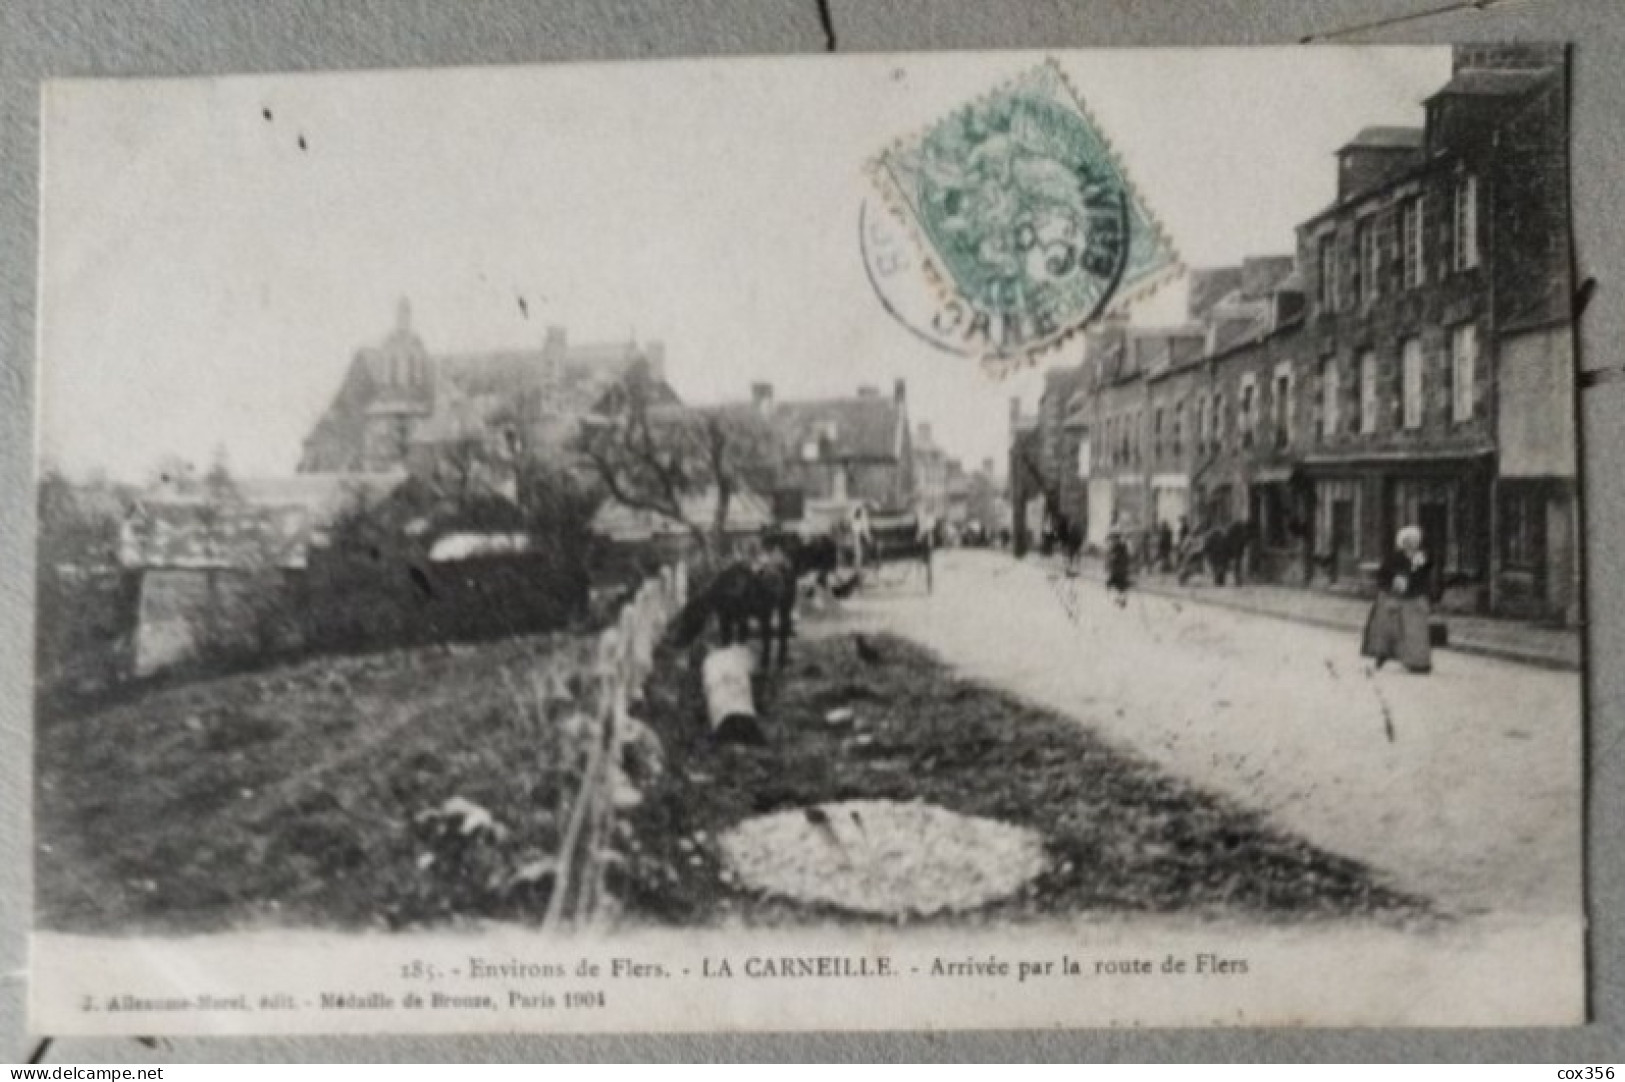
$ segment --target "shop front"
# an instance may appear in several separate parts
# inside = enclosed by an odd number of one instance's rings
[[[1303,466],[1312,504],[1306,517],[1309,532],[1306,543],[1317,578],[1342,587],[1353,583],[1374,589],[1376,568],[1393,548],[1399,528],[1417,526],[1438,570],[1442,605],[1454,611],[1484,611],[1488,609],[1493,459],[1488,453],[1380,458],[1310,459]]]
[[[1188,478],[1181,474],[1159,474],[1152,477],[1152,497],[1154,522],[1158,524],[1166,523],[1172,528],[1176,528],[1182,519],[1188,522],[1190,513],[1190,487]]]

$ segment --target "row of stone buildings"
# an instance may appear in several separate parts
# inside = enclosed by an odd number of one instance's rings
[[[1036,417],[1013,416],[1012,475],[1017,505],[1035,497],[1050,516],[1100,543],[1110,527],[1249,524],[1253,574],[1268,581],[1362,586],[1402,525],[1419,525],[1443,569],[1448,605],[1568,622],[1579,615],[1578,507],[1564,57],[1559,47],[1457,47],[1450,80],[1427,101],[1424,128],[1366,128],[1338,152],[1337,200],[1298,226],[1295,252],[1190,273],[1186,323],[1156,329],[1109,321],[1086,334],[1083,363],[1049,372]]]

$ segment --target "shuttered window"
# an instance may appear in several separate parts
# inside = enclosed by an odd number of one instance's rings
[[[1424,367],[1421,343],[1417,337],[1405,339],[1402,349],[1402,382],[1403,424],[1406,429],[1420,428],[1423,422],[1424,384]]]

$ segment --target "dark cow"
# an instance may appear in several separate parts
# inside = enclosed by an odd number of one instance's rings
[[[786,554],[797,581],[811,575],[819,587],[828,587],[832,575],[838,570],[840,561],[840,549],[835,539],[828,535],[817,535],[806,539],[790,532],[770,537],[766,543],[769,548],[778,548]]]
[[[748,641],[753,621],[760,636],[760,661],[765,668],[773,662],[772,644],[776,637],[779,646],[777,662],[782,667],[788,659],[788,641],[792,633],[797,577],[787,554],[782,547],[772,547],[756,558],[736,558],[727,563],[698,594],[692,597],[679,622],[678,641],[692,643],[714,616],[721,641],[727,645]]]

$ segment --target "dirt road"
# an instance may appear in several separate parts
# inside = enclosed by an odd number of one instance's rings
[[[1437,653],[1432,676],[1413,676],[1390,667],[1370,674],[1351,635],[1140,593],[1123,610],[1109,604],[1098,582],[1060,578],[1049,568],[996,553],[958,550],[940,554],[933,595],[912,584],[867,593],[845,605],[841,622],[882,628],[930,647],[958,670],[1052,709],[1208,788],[1230,795],[1319,846],[1363,861],[1393,877],[1391,881],[1455,914],[1571,918],[1579,912],[1581,884],[1581,686],[1579,676],[1446,652]]]

